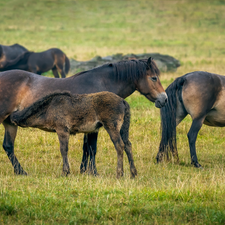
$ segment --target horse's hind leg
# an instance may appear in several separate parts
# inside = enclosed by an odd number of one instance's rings
[[[124,143],[125,146],[124,146],[126,154],[127,155],[130,167],[131,176],[133,179],[136,175],[137,177],[137,171],[135,166],[134,163],[132,151],[132,145],[130,141],[129,140],[129,123],[125,122],[124,123],[121,129],[120,134]]]
[[[198,163],[198,161],[196,151],[196,146],[195,146],[198,133],[202,126],[203,122],[205,118],[204,116],[204,118],[194,119],[192,123],[191,127],[188,133],[189,144],[190,148],[191,162],[194,166],[198,168],[202,166]]]
[[[59,78],[59,75],[56,67],[55,65],[52,69],[53,74],[55,78]]]
[[[125,148],[125,146],[120,134],[120,132],[114,128],[111,128],[114,126],[106,126],[104,125],[105,128],[108,133],[109,134],[112,141],[114,145],[117,152],[117,178],[119,178],[123,176],[123,152]]]
[[[64,176],[68,176],[66,175],[70,174],[70,169],[68,159],[68,147],[69,137],[69,133],[67,132],[65,132],[57,130],[57,132],[56,130],[59,139],[60,145],[60,150],[63,160],[63,166],[62,175]]]
[[[12,124],[7,120],[6,119],[3,123],[5,130],[5,134],[3,143],[3,147],[14,168],[14,173],[20,175],[27,175],[27,174],[23,169],[16,157],[14,153],[14,142],[16,137],[17,131],[17,126],[16,126]]]
[[[66,75],[63,68],[63,64],[62,63],[58,63],[57,65],[56,63],[56,67],[59,72],[60,73],[62,78],[65,78],[66,76]]]

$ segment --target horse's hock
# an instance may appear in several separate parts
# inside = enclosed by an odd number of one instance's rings
[[[70,71],[71,75],[81,71],[88,70],[89,70],[95,67],[103,65],[103,64],[112,62],[112,63],[128,59],[142,59],[152,57],[156,63],[158,67],[161,72],[175,72],[180,65],[180,64],[179,60],[178,60],[173,57],[168,55],[164,55],[157,53],[146,53],[142,54],[131,54],[125,55],[121,54],[117,54],[110,56],[103,57],[99,56],[95,56],[95,57],[88,61],[77,61],[73,59],[70,59],[70,63],[71,67]]]

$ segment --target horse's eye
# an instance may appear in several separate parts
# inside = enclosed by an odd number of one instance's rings
[[[153,77],[148,78],[150,79],[154,82],[158,81],[157,80],[157,76]]]

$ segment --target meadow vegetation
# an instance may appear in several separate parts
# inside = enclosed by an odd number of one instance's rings
[[[81,175],[79,170],[82,154],[83,135],[71,136],[69,147],[69,159],[71,167],[71,175],[67,177],[61,177],[62,163],[57,135],[34,129],[19,129],[15,145],[15,152],[23,167],[29,173],[27,177],[15,176],[11,165],[2,147],[0,153],[0,224],[225,224],[225,145],[224,128],[216,128],[204,126],[199,133],[197,141],[197,151],[199,162],[204,169],[200,170],[193,167],[190,163],[190,156],[187,137],[187,133],[191,124],[191,120],[189,116],[178,126],[177,131],[178,150],[180,158],[179,164],[168,162],[157,165],[155,160],[160,140],[160,120],[159,109],[138,93],[134,94],[126,99],[131,107],[131,117],[130,139],[133,145],[133,152],[138,174],[137,178],[130,180],[128,161],[124,154],[125,175],[121,180],[116,180],[116,152],[106,132],[102,129],[99,134],[97,158],[97,166],[100,176],[94,177],[87,174]],[[42,0],[38,1],[28,0],[0,0],[0,44],[8,45],[18,43],[33,51],[42,51],[52,47],[57,47],[63,50],[69,57],[79,60],[87,60],[97,55],[104,56],[119,53],[129,53],[158,52],[162,54],[168,54],[180,60],[182,66],[174,73],[161,73],[161,81],[165,88],[177,77],[189,72],[197,70],[202,70],[225,75],[225,0],[201,0],[197,1],[189,0],[162,0],[158,1],[136,0],[125,1],[113,0],[109,1],[97,0]],[[4,130],[1,124],[0,133],[3,142]],[[46,76],[53,76],[50,72]]]

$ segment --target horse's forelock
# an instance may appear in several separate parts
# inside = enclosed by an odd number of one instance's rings
[[[157,66],[154,60],[152,60],[154,59],[150,57],[147,61],[148,68],[151,72],[153,75],[159,76],[160,75],[160,71]]]

